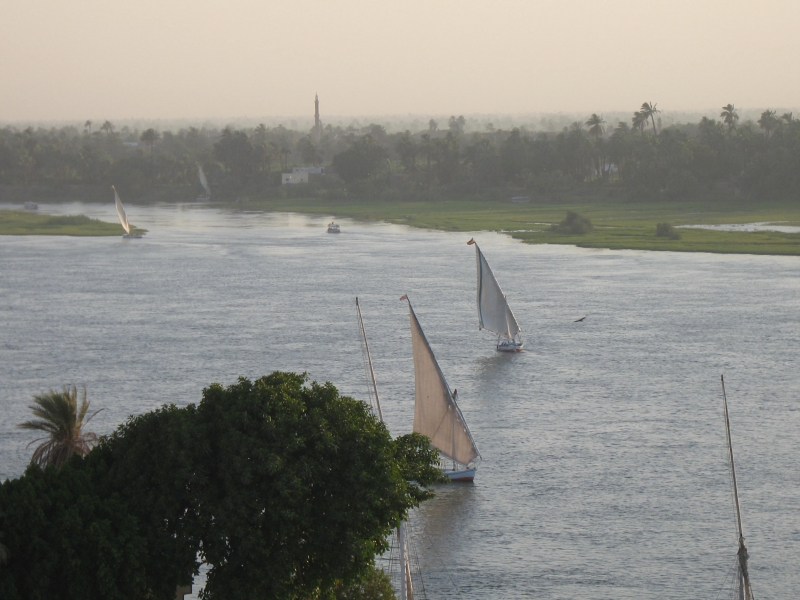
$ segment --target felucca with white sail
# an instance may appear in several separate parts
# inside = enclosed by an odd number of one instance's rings
[[[399,579],[399,600],[415,600],[408,539],[405,521],[398,525],[396,533],[399,549],[399,563],[402,569]],[[383,423],[383,419],[376,380],[367,338],[360,309],[358,298],[356,298],[356,306],[365,363],[365,369],[368,375],[368,392],[372,406],[374,400],[373,410],[377,412],[378,419]]]
[[[131,226],[128,222],[127,216],[119,196],[114,186],[112,185],[115,197],[115,204],[118,217],[125,232],[122,237],[127,239],[131,238],[136,239],[142,238],[142,235],[131,230]]]
[[[524,348],[520,333],[521,328],[509,306],[505,296],[478,245],[473,238],[466,244],[475,246],[477,266],[477,301],[479,321],[479,329],[486,329],[497,334],[497,350],[504,352],[519,352]]]
[[[723,399],[726,432],[729,454],[732,483],[737,523],[738,537],[737,566],[737,576],[735,584],[735,593],[734,597],[738,600],[753,600],[753,595],[749,578],[748,563],[749,557],[743,534],[740,504],[738,494],[733,453],[726,395],[724,381],[724,376],[721,375],[721,380]]]
[[[199,180],[201,185],[205,191],[205,195],[197,197],[197,201],[211,201],[211,191],[206,177],[201,165],[198,165],[198,170]]]
[[[400,300],[407,300],[409,307],[415,379],[415,410],[413,431],[427,436],[433,445],[445,459],[444,464],[449,460],[452,464],[452,468],[442,468],[443,473],[453,481],[472,482],[476,474],[475,460],[481,456],[457,402],[457,391],[451,391],[418,320],[408,297],[404,295]]]

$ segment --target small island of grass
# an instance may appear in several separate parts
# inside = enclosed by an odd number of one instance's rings
[[[121,226],[117,223],[106,222],[83,215],[58,216],[34,213],[20,210],[0,210],[0,235],[56,235],[79,236],[117,236],[124,233]]]

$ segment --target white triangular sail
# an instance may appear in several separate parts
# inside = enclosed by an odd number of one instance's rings
[[[211,191],[207,181],[206,177],[202,168],[202,166],[198,165],[198,170],[199,178],[200,182],[206,193],[206,197],[211,197]]]
[[[116,189],[112,186],[115,196],[115,204],[118,217],[123,228],[127,234],[130,234],[130,228],[125,211]]]
[[[493,332],[504,338],[513,339],[521,330],[517,321],[507,302],[506,298],[485,258],[476,242],[470,239],[470,243],[474,244],[476,249],[477,271],[477,300],[479,319],[479,327]]]
[[[409,301],[413,357],[415,373],[415,410],[413,431],[427,436],[431,442],[444,456],[464,465],[468,464],[478,457],[479,453],[456,401],[430,347],[414,311]]]

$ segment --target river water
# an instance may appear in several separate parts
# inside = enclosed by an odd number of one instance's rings
[[[0,236],[0,478],[20,476],[29,458],[31,434],[14,426],[28,417],[31,395],[69,383],[86,386],[93,407],[106,409],[91,422],[96,433],[107,433],[126,418],[164,404],[197,402],[205,385],[282,370],[307,371],[314,380],[334,382],[343,393],[367,398],[354,305],[360,297],[388,426],[395,435],[410,431],[413,418],[413,373],[407,305],[397,299],[408,293],[451,387],[458,388],[461,407],[483,456],[474,485],[446,485],[414,515],[413,527],[428,598],[492,599],[535,598],[724,598],[732,582],[736,537],[727,463],[719,375],[725,373],[753,587],[757,598],[790,598],[800,587],[800,390],[800,262],[799,258],[576,249],[568,246],[528,246],[494,233],[475,234],[522,327],[527,350],[514,356],[496,353],[492,335],[477,329],[474,249],[465,244],[472,234],[432,232],[391,225],[342,221],[342,235],[325,234],[326,217],[223,211],[189,205],[130,207],[130,221],[151,231],[144,239]],[[112,206],[41,205],[40,212],[89,214],[113,221]]]

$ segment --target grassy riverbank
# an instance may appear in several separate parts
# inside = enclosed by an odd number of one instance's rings
[[[660,250],[695,252],[800,255],[800,233],[720,231],[697,229],[679,229],[681,240],[655,237],[657,223],[667,222],[675,226],[688,225],[736,224],[760,222],[800,225],[800,202],[636,202],[596,199],[539,203],[514,204],[509,202],[455,201],[420,202],[382,202],[359,200],[284,199],[255,201],[240,206],[250,209],[298,212],[346,217],[367,221],[383,221],[419,227],[449,231],[502,231],[527,243],[567,244],[590,248]],[[591,219],[595,227],[594,232],[582,235],[567,235],[549,231],[549,226],[564,219],[567,210],[574,210]]]
[[[123,232],[122,227],[117,223],[111,223],[89,218],[85,215],[67,216],[56,216],[18,210],[0,210],[0,235],[57,235],[80,236],[120,236]]]

